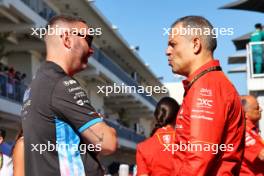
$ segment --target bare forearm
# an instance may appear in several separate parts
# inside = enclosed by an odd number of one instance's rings
[[[115,129],[114,129],[110,127],[104,123],[99,123],[101,124],[97,124],[89,128],[82,134],[84,137],[86,141],[86,143],[91,143],[95,145],[100,145],[100,149],[101,149],[99,153],[103,155],[107,155],[112,153],[116,150],[117,146],[117,138]]]
[[[115,152],[116,149],[118,144],[117,143],[117,138],[115,129],[114,129],[110,127],[108,128],[110,128],[108,133],[105,133],[104,140],[102,142],[102,149],[101,154],[104,155],[108,155],[114,152]],[[110,146],[112,147],[109,147]]]

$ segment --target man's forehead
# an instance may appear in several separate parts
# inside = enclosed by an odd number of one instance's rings
[[[256,98],[254,97],[250,97],[249,99],[249,103],[251,106],[258,107],[259,105],[259,104]]]
[[[168,42],[173,42],[175,40],[175,36],[169,35]]]
[[[172,27],[169,34],[169,42],[171,42],[175,40],[180,36],[181,36],[182,24],[180,21],[179,23],[178,23],[173,26]]]
[[[171,32],[170,33],[168,39],[169,42],[172,42],[177,40],[180,36],[179,34],[175,34]]]
[[[175,24],[170,28],[175,29],[173,28],[178,29],[179,29],[183,27],[183,23],[181,22],[179,22]]]

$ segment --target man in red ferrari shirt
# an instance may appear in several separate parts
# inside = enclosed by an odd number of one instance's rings
[[[238,175],[240,170],[244,148],[244,142],[245,122],[242,107],[238,93],[232,84],[226,77],[222,71],[218,60],[214,60],[213,53],[217,44],[214,28],[209,21],[200,16],[186,16],[178,20],[173,24],[170,32],[168,46],[166,54],[173,73],[179,74],[188,77],[183,82],[185,90],[185,96],[176,120],[176,142],[180,147],[184,144],[189,146],[175,151],[174,160],[176,175],[184,176],[199,175],[197,176],[214,175],[220,176],[227,175]]]
[[[246,117],[246,132],[245,147],[245,151],[241,169],[240,174],[240,176],[246,176],[250,175],[259,176],[264,176],[264,141],[261,137],[259,133],[258,123],[261,117],[261,112],[262,110],[259,105],[255,97],[251,96],[244,96],[241,98],[244,109]]]

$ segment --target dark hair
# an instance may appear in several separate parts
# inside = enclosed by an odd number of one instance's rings
[[[257,23],[256,25],[255,23],[255,28],[258,29],[262,29],[262,27],[261,23]]]
[[[59,22],[74,23],[78,22],[82,22],[86,24],[86,21],[83,19],[79,17],[72,16],[66,15],[59,15],[52,17],[49,21],[46,26],[46,30],[47,29],[49,25],[51,27],[57,24]]]
[[[216,49],[217,45],[216,35],[212,34],[213,29],[213,25],[205,18],[201,16],[185,16],[175,21],[171,26],[172,29],[176,24],[181,23],[182,23],[182,27],[184,28],[188,27],[193,28],[198,28],[202,30],[203,32],[205,29],[209,29],[210,31],[210,35],[201,35],[201,38],[204,40],[206,49],[212,52]]]
[[[164,97],[158,102],[156,108],[154,112],[154,116],[156,120],[156,123],[154,128],[151,133],[151,136],[155,133],[157,129],[167,125],[170,124],[174,126],[175,124],[177,114],[180,108],[180,106],[176,100],[170,97]]]
[[[5,139],[6,133],[6,131],[2,129],[0,129],[0,136],[4,139]]]

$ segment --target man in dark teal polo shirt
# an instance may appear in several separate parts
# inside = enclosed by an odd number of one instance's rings
[[[263,54],[263,44],[253,44],[252,47],[252,55],[254,67],[254,73],[256,74],[263,73]],[[258,23],[255,25],[256,31],[252,33],[250,38],[250,42],[259,42],[264,41],[264,31],[262,29],[262,25],[259,23]]]

